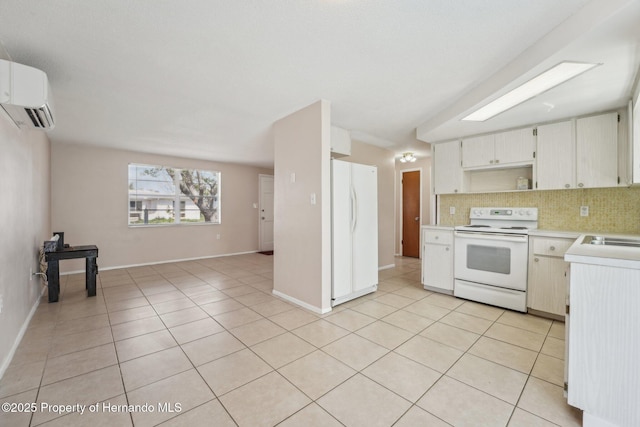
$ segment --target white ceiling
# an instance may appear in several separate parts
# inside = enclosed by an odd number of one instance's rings
[[[4,0],[0,2],[0,41],[14,61],[43,69],[48,75],[55,99],[57,125],[49,135],[52,141],[113,147],[145,152],[265,166],[273,166],[272,122],[321,98],[332,102],[332,123],[352,131],[353,138],[399,152],[410,150],[427,156],[430,146],[419,140],[436,141],[618,107],[627,103],[640,61],[640,0],[276,0],[198,0],[182,1],[154,0],[66,1]],[[458,119],[475,105],[481,105],[526,77],[534,76],[563,59],[601,62],[605,65],[483,124],[463,123]]]

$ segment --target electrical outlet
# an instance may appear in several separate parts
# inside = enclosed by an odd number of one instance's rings
[[[581,206],[580,209],[580,216],[583,217],[588,217],[589,215],[589,206]]]
[[[217,234],[216,237],[219,241],[221,239],[221,235],[219,234]]]
[[[456,211],[456,208],[454,206],[450,206],[449,211],[450,215],[455,215]]]

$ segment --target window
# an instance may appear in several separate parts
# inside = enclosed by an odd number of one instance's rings
[[[220,172],[203,170],[171,168],[172,167],[135,164],[128,164],[129,226],[145,225],[159,225],[205,223],[220,224]]]

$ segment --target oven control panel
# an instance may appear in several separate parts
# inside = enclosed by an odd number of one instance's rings
[[[472,207],[470,211],[470,219],[500,219],[523,220],[531,220],[536,221],[538,218],[538,208],[532,207],[502,208]]]

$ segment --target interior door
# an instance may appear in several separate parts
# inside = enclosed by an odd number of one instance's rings
[[[420,227],[421,223],[420,218],[420,187],[421,175],[420,171],[411,171],[402,173],[402,256],[419,258],[420,246]]]
[[[260,251],[269,251],[274,249],[274,177],[270,175],[260,175],[259,179],[260,197],[260,223],[259,221],[260,227]]]

